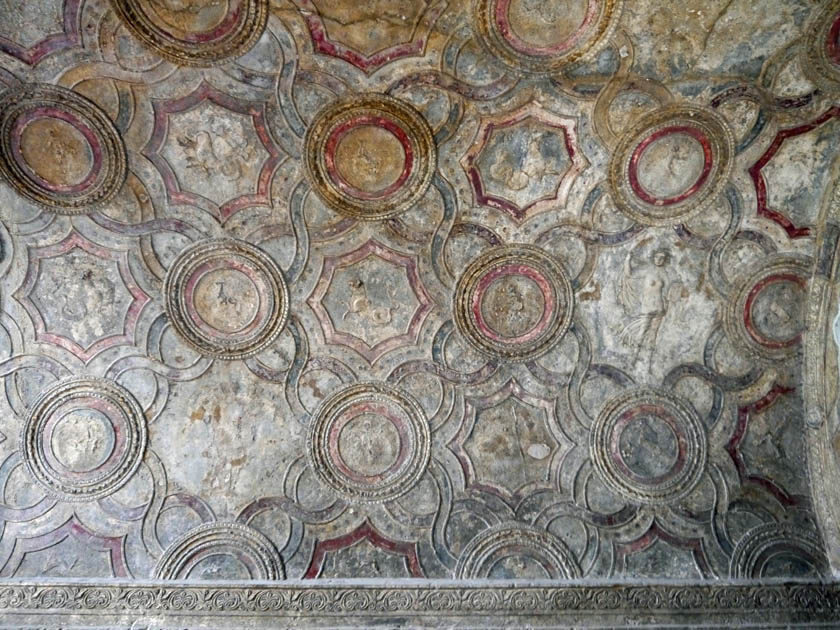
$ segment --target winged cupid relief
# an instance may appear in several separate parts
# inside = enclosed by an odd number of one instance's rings
[[[624,263],[622,273],[619,277],[618,299],[629,319],[619,335],[621,343],[633,348],[633,369],[646,373],[650,372],[662,323],[668,311],[680,298],[684,288],[680,282],[669,280],[669,268],[671,261],[671,252],[666,249],[656,249],[648,257],[638,260],[637,254],[638,250],[631,251]]]

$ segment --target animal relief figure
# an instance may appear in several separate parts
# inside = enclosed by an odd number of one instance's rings
[[[521,161],[521,165],[513,165],[509,163],[506,152],[502,151],[498,152],[495,160],[490,169],[491,176],[511,190],[520,191],[532,184],[539,184],[546,176],[562,174],[551,161],[544,159],[541,148],[542,134],[532,136],[529,140],[527,150]]]
[[[231,305],[235,306],[237,303],[237,299],[228,295],[225,291],[225,281],[218,281],[214,283],[218,288],[218,292],[217,296],[218,300],[221,305]]]
[[[192,136],[182,135],[176,139],[184,151],[187,168],[200,169],[207,178],[220,177],[228,181],[235,181],[240,179],[245,171],[250,160],[256,159],[254,152],[246,139],[233,135],[234,141],[229,141],[224,137],[202,130]]]
[[[491,300],[498,303],[492,305],[505,314],[512,330],[516,331],[521,330],[528,330],[529,323],[533,328],[533,318],[522,290],[513,282],[509,282],[504,284],[496,300]]]
[[[45,144],[48,153],[54,155],[56,163],[63,163],[78,157],[77,152],[77,146],[70,142],[64,135],[59,133],[54,129],[47,130],[47,137]]]
[[[668,267],[671,260],[671,253],[666,249],[656,249],[647,260],[634,264],[634,252],[630,253],[625,261],[622,274],[619,278],[618,299],[630,319],[619,334],[622,343],[633,348],[633,369],[641,368],[646,374],[650,372],[661,325],[668,311],[682,295],[684,289],[680,282],[669,281]]]
[[[361,179],[368,181],[376,181],[379,177],[379,175],[383,168],[385,159],[382,155],[375,151],[371,152],[367,146],[362,146],[358,149],[356,164],[353,166],[361,171]]]

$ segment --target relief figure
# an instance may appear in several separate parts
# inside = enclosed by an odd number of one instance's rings
[[[634,264],[634,252],[630,253],[625,261],[622,274],[619,278],[618,298],[629,319],[620,334],[620,339],[625,345],[633,347],[633,369],[641,367],[649,372],[656,349],[659,332],[663,321],[669,309],[679,298],[683,289],[681,283],[669,281],[668,267],[671,261],[671,253],[666,249],[658,249],[653,252],[648,261]]]

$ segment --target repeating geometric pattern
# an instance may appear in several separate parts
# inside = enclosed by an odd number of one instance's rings
[[[488,0],[403,2],[327,0],[9,0],[0,3],[0,517],[0,577],[255,580],[376,577],[485,579],[818,578],[830,573],[808,483],[803,402],[803,339],[819,209],[834,177],[840,130],[840,2],[730,3],[708,0],[677,6],[665,2]]]

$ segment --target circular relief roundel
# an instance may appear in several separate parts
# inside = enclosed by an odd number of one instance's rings
[[[92,501],[112,494],[126,483],[138,468],[144,456],[147,440],[147,426],[142,408],[129,392],[113,381],[87,377],[74,377],[60,381],[45,391],[30,409],[21,436],[21,450],[24,462],[32,477],[52,495],[66,501],[77,502]]]
[[[809,261],[804,258],[779,256],[772,259],[738,281],[730,297],[724,319],[724,327],[730,338],[752,354],[769,360],[784,359],[796,353],[806,326],[807,287],[811,271]]]
[[[217,2],[208,2],[204,0],[110,0],[112,8],[129,31],[142,42],[167,60],[180,65],[207,66],[241,56],[253,46],[262,34],[267,23],[269,6],[268,0],[225,0]]]
[[[801,65],[805,74],[820,87],[836,90],[840,87],[840,1],[832,0],[816,11],[805,32],[804,60]]]
[[[215,575],[222,569],[236,575],[235,579],[262,580],[276,580],[285,578],[283,562],[273,543],[262,533],[244,524],[218,522],[199,525],[172,542],[158,561],[154,574],[155,579],[174,580],[195,579],[207,570]]]
[[[283,329],[288,318],[289,304],[288,289],[280,269],[270,256],[255,246],[233,239],[215,239],[196,242],[182,251],[169,269],[164,282],[165,307],[173,326],[182,338],[201,353],[223,359],[239,359],[254,355],[272,342]]]
[[[623,393],[607,403],[591,428],[590,439],[590,456],[596,470],[608,487],[634,503],[655,505],[671,503],[685,496],[696,486],[705,470],[707,458],[707,438],[704,426],[691,406],[667,392],[647,389],[640,389]]]
[[[395,389],[380,383],[361,383],[338,391],[324,401],[312,420],[307,445],[309,463],[319,479],[337,493],[354,502],[373,503],[392,500],[408,492],[422,477],[430,459],[431,436],[427,420],[419,403]]]
[[[773,522],[757,526],[746,532],[736,546],[730,560],[730,577],[737,579],[757,579],[782,576],[789,577],[791,563],[812,578],[818,578],[829,573],[821,542],[818,536],[806,527],[798,527],[790,523],[777,523]]]
[[[480,40],[492,55],[511,68],[535,74],[551,74],[587,58],[599,51],[609,38],[617,23],[622,4],[622,0],[570,0],[563,2],[552,2],[540,0],[475,0],[472,8],[474,27]]]
[[[639,223],[652,226],[668,226],[688,220],[709,206],[726,185],[734,156],[734,140],[726,122],[713,111],[691,105],[681,104],[663,107],[644,116],[623,135],[612,156],[609,168],[609,183],[613,200],[619,210]]]
[[[561,540],[546,531],[517,522],[500,524],[485,530],[470,541],[461,553],[455,571],[457,578],[464,579],[510,578],[575,579],[581,577],[581,571],[575,556]]]
[[[432,132],[422,115],[406,102],[380,94],[365,94],[332,103],[319,112],[307,131],[305,141],[305,159],[306,173],[315,192],[327,206],[340,213],[361,220],[380,220],[394,216],[408,209],[422,198],[429,186],[436,168],[436,149]]]
[[[553,258],[538,248],[530,245],[511,245],[489,249],[471,262],[458,280],[453,305],[456,326],[472,346],[489,357],[517,361],[531,360],[549,351],[567,331],[571,321],[574,299],[571,283],[565,271]]]
[[[0,172],[18,193],[60,214],[82,214],[110,200],[122,187],[127,171],[125,146],[113,122],[94,102],[71,90],[57,86],[41,84],[29,84],[8,89],[0,94]]]

